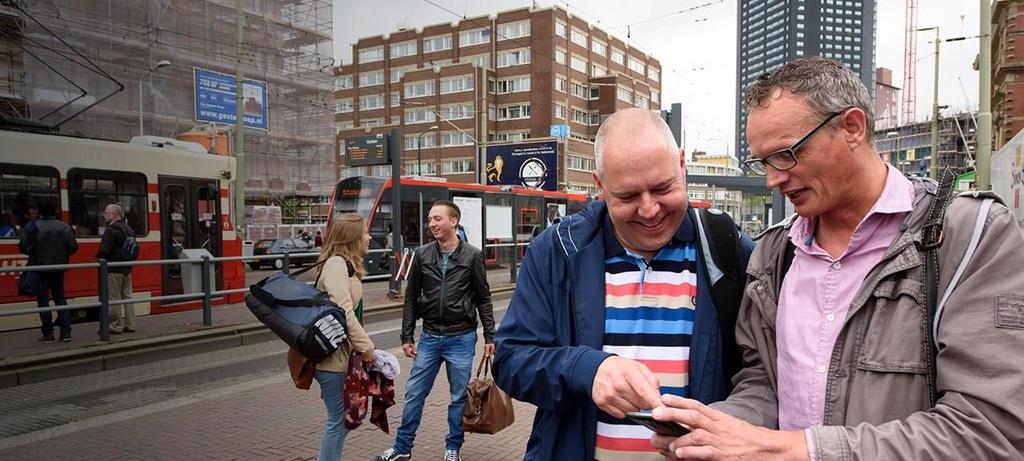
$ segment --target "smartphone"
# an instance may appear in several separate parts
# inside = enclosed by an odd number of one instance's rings
[[[679,437],[685,435],[691,431],[678,423],[673,422],[659,421],[654,419],[649,409],[635,412],[626,412],[626,418],[650,429],[657,434],[666,436]]]

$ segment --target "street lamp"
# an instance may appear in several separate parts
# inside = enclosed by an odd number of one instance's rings
[[[418,135],[417,140],[417,175],[423,176],[421,159],[422,139],[423,135],[439,129],[438,125],[434,125],[429,128]]]
[[[144,136],[143,127],[143,106],[142,102],[143,94],[142,86],[145,79],[154,72],[162,68],[170,67],[172,63],[168,60],[160,60],[141,77],[139,81],[138,109],[139,121],[139,128],[140,136]]]
[[[903,159],[899,159],[899,144],[900,140],[898,131],[889,131],[885,133],[886,138],[891,139],[895,138],[895,147],[891,149],[890,162],[894,165],[898,166],[902,173],[903,171]]]

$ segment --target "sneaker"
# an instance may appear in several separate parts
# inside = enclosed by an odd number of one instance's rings
[[[125,327],[123,330],[124,333],[134,333],[136,330],[133,328]]]
[[[442,461],[462,461],[460,455],[460,450],[449,450],[451,449],[445,451],[444,460]]]
[[[380,455],[372,459],[372,461],[407,461],[411,460],[411,454],[400,454],[396,452],[393,448],[389,448]]]
[[[45,343],[55,343],[56,341],[55,337],[53,333],[48,333],[50,334],[45,334],[40,337],[38,341]]]
[[[63,342],[70,342],[71,340],[71,334],[69,333],[61,333],[60,337],[60,341]]]

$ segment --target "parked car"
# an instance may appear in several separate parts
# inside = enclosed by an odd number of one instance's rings
[[[312,242],[308,242],[300,238],[288,238],[286,239],[266,239],[257,241],[254,246],[253,251],[253,256],[311,253],[319,253],[319,249],[314,246]],[[263,266],[268,265],[276,269],[282,269],[284,263],[283,259],[276,259],[272,260],[257,260],[248,262],[249,267],[254,270],[258,270]],[[315,263],[318,257],[317,255],[311,255],[309,256],[298,256],[290,257],[290,261],[292,265],[303,265]]]

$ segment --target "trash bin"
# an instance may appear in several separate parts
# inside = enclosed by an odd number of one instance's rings
[[[244,257],[249,257],[253,255],[254,251],[254,241],[250,240],[243,240],[242,243],[241,255]]]
[[[181,275],[183,294],[202,293],[203,288],[202,283],[202,262],[188,262],[186,263],[181,263]],[[200,259],[204,256],[211,258],[214,256],[205,249],[200,248],[198,249],[183,249],[178,259]],[[215,277],[215,265],[211,262],[209,271],[210,289],[216,290]]]

